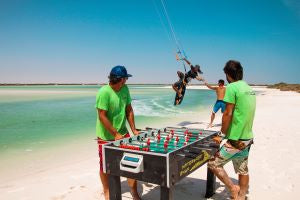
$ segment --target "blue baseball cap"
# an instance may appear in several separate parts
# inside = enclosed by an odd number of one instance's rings
[[[110,77],[111,76],[118,78],[121,78],[132,77],[132,75],[127,73],[127,71],[125,67],[123,66],[118,65],[118,66],[113,67],[110,73]]]

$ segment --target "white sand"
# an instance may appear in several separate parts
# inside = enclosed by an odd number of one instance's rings
[[[249,199],[270,199],[274,200],[285,199],[297,199],[300,194],[299,187],[300,189],[300,159],[299,152],[297,148],[300,137],[300,125],[299,121],[300,107],[300,94],[292,92],[281,92],[277,90],[258,87],[254,89],[260,92],[257,96],[257,110],[254,124],[255,142],[251,150],[249,163],[250,175],[250,190],[248,196]],[[0,199],[11,200],[27,200],[31,199],[35,200],[46,199],[56,200],[60,199],[73,200],[81,200],[104,199],[101,195],[102,189],[98,176],[98,160],[95,143],[91,140],[87,147],[77,150],[82,152],[78,155],[74,154],[65,155],[64,162],[59,162],[54,165],[50,165],[42,171],[29,171],[17,176],[9,175],[0,177]],[[206,172],[206,167],[202,167],[177,184],[175,190],[175,199],[195,200],[204,199]],[[138,190],[142,191],[143,199],[154,200],[159,199],[159,188],[155,185],[140,182]],[[210,199],[228,199],[228,194],[224,187],[224,185],[217,180],[217,193]],[[122,183],[123,199],[131,199],[126,181],[122,177]],[[205,128],[209,121],[210,113],[207,113],[207,120],[202,123],[196,122],[190,124],[189,127],[194,127]],[[238,176],[235,175],[231,164],[227,164],[226,168],[232,178],[236,180]],[[221,119],[218,113],[215,123],[220,124]],[[218,131],[221,126],[217,126],[213,128]]]

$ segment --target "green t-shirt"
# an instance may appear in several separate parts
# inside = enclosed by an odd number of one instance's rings
[[[256,105],[256,98],[255,94],[249,85],[245,81],[239,80],[241,81],[234,82],[227,85],[224,100],[225,102],[235,104],[235,107],[233,113],[232,121],[226,134],[228,139],[236,140],[243,139],[252,139],[253,137],[252,127],[255,113]]]
[[[106,110],[107,112],[107,117],[111,123],[114,128],[120,133],[124,135],[129,132],[128,131],[126,127],[126,106],[131,103],[131,99],[128,87],[125,85],[119,90],[121,91],[116,92],[109,86],[111,85],[107,85],[100,88],[96,98],[96,108],[99,109]],[[106,129],[100,121],[99,118],[98,113],[97,111],[97,116],[96,131],[97,137],[98,137],[104,140],[114,140],[114,136],[109,132]]]

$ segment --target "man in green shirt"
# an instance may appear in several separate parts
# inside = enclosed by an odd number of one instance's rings
[[[226,103],[226,108],[222,118],[222,124],[221,133],[224,133],[227,140],[223,146],[219,150],[208,162],[208,166],[220,180],[224,183],[231,193],[232,199],[244,200],[247,192],[249,182],[248,165],[248,158],[250,147],[253,143],[253,135],[252,128],[256,105],[256,99],[255,94],[247,83],[242,80],[243,76],[243,69],[241,65],[238,61],[230,60],[225,64],[224,70],[228,83],[226,90],[224,100]],[[223,166],[230,161],[232,161],[234,166],[235,171],[239,176],[239,185],[235,185],[228,176]],[[218,138],[215,140],[221,141]]]
[[[126,122],[127,120],[134,135],[135,134],[139,134],[135,127],[134,116],[133,110],[131,104],[131,99],[130,95],[129,90],[126,84],[126,80],[132,75],[127,74],[127,69],[123,66],[116,66],[112,68],[109,77],[109,84],[100,88],[96,98],[96,107],[98,114],[96,126],[96,132],[98,139],[98,147],[100,162],[100,177],[103,187],[104,194],[105,196],[105,200],[109,200],[109,192],[108,175],[103,172],[102,153],[102,145],[109,141],[121,139],[125,137],[130,137],[130,136],[126,127]],[[130,179],[128,177],[128,183],[131,189],[131,193],[134,200],[140,200],[137,190],[137,184],[136,180]]]

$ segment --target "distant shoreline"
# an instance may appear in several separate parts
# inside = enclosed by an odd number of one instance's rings
[[[294,91],[300,93],[300,84],[289,84],[282,82],[280,83],[278,83],[273,85],[269,85],[268,88],[272,88],[279,89],[281,91]]]
[[[63,85],[105,85],[105,83],[98,83],[100,84],[92,83],[85,84],[79,83],[1,83],[0,86],[45,86],[52,85],[50,86],[54,85],[52,86],[58,85],[62,86]]]
[[[107,83],[71,83],[1,83],[0,86],[54,86],[58,85],[59,86],[72,85],[76,86],[85,85],[97,85],[101,86],[102,85],[106,85]],[[139,83],[131,83],[126,85],[149,85],[166,86],[170,86],[173,84],[163,84]],[[249,84],[252,86],[272,86],[272,84]],[[191,86],[206,86],[203,84],[188,84]],[[216,84],[212,84],[210,85],[214,85]]]
[[[102,86],[108,84],[106,83],[57,83],[0,83],[0,87],[6,87],[21,86],[19,87],[26,86]],[[250,86],[257,87],[265,87],[269,88],[278,89],[282,91],[292,91],[300,93],[300,84],[299,84],[298,84],[276,83],[278,84],[249,84]],[[129,86],[138,86],[136,85],[143,86],[159,86],[172,87],[172,84],[160,84],[140,83],[130,83]],[[197,89],[195,87],[207,88],[204,84],[189,84],[188,87],[193,89]],[[216,86],[215,82],[214,84],[213,82],[212,86]]]

